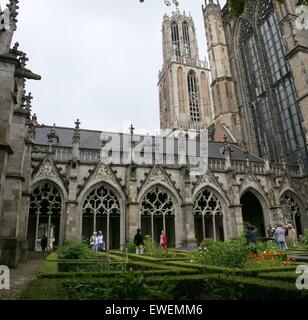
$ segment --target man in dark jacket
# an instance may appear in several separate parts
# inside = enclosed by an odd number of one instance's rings
[[[256,244],[257,240],[256,241],[257,232],[257,228],[249,223],[246,226],[246,232],[245,237],[248,245],[249,244],[251,243]]]
[[[137,231],[137,233],[134,238],[134,243],[136,246],[136,254],[143,254],[144,248],[144,242],[143,237],[141,233],[141,229],[138,228]]]

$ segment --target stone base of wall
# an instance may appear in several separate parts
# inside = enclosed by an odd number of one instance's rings
[[[9,267],[10,268],[16,268],[18,264],[19,258],[19,241],[16,239],[8,239],[0,238],[0,265],[4,265]]]
[[[176,249],[187,250],[197,250],[198,248],[197,241],[195,240],[184,240],[182,243],[182,244],[176,246]]]
[[[28,257],[28,241],[26,240],[22,240],[24,241],[19,241],[19,263],[22,263],[27,261]]]

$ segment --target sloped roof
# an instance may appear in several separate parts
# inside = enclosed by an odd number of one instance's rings
[[[102,147],[102,143],[99,139],[104,132],[107,136],[109,132],[98,131],[92,130],[88,130],[80,129],[80,148],[85,149],[93,149],[100,150]],[[72,147],[72,141],[74,130],[74,128],[59,127],[55,127],[56,132],[59,138],[59,147]],[[208,146],[209,158],[224,159],[224,157],[220,150],[224,146],[224,142],[217,142],[209,141]],[[48,145],[47,134],[51,132],[49,131],[54,128],[53,126],[45,126],[37,128],[36,135],[35,144],[40,145]],[[231,159],[236,160],[245,160],[246,155],[242,149],[235,145],[232,145],[233,150],[232,154]],[[263,159],[257,156],[250,153],[249,158],[250,161],[259,162],[263,162]]]

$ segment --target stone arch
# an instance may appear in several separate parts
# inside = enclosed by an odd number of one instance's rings
[[[147,234],[151,235],[152,239],[158,243],[160,240],[160,235],[162,230],[166,231],[167,235],[167,242],[169,247],[175,247],[179,237],[178,233],[180,229],[183,229],[183,226],[179,224],[180,206],[179,198],[166,184],[154,182],[156,183],[149,184],[138,198],[139,206],[139,224],[141,227],[143,234]]]
[[[29,245],[29,249],[39,251],[41,250],[41,241],[43,236],[47,237],[47,243],[46,250],[52,250],[57,246],[63,243],[65,236],[66,212],[66,196],[64,187],[55,180],[57,179],[49,178],[39,178],[31,186],[31,191],[29,211],[27,233],[27,237]]]
[[[279,196],[279,201],[282,207],[282,211],[284,216],[285,222],[286,223],[292,223],[296,229],[298,235],[303,234],[305,226],[305,208],[304,203],[296,193],[295,191],[289,188],[288,188],[279,193],[281,194]]]
[[[249,186],[240,192],[240,199],[242,206],[243,222],[248,222],[256,226],[258,230],[258,237],[266,237],[266,227],[271,221],[269,212],[270,204],[269,199],[258,190],[253,187]]]
[[[209,184],[202,184],[195,190],[192,198],[193,200],[193,209],[195,229],[195,233],[196,239],[199,244],[206,238],[211,238],[222,241],[226,239],[229,233],[229,215],[228,208],[230,204],[229,199],[221,193],[216,186]]]
[[[83,191],[79,198],[79,208],[78,212],[80,213],[79,222],[79,231],[82,238],[88,241],[93,231],[102,231],[104,236],[107,251],[110,249],[118,249],[125,241],[125,196],[111,183],[104,181],[96,181]]]

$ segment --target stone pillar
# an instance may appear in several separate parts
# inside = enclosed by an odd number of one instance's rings
[[[190,249],[196,249],[197,247],[197,241],[195,235],[195,227],[193,209],[193,203],[186,203],[186,205],[182,207],[182,210],[184,217],[183,221],[184,225],[184,235],[182,243],[185,246]]]

